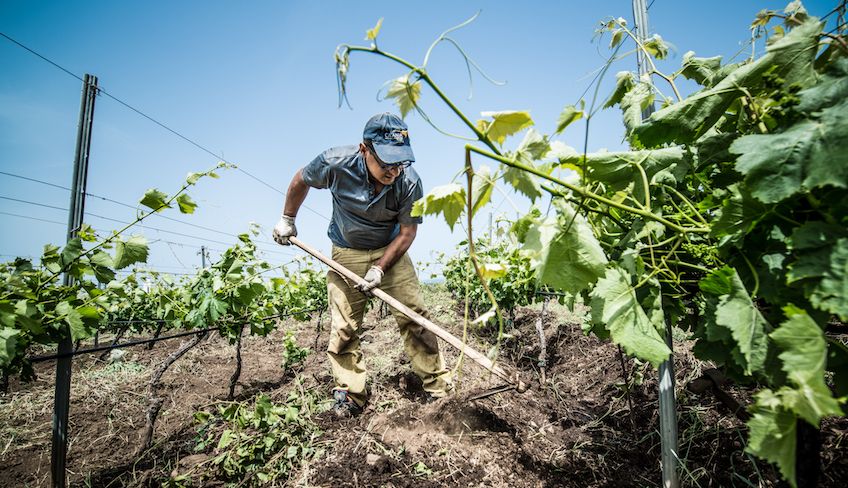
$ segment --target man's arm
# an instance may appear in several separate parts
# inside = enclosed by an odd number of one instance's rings
[[[296,172],[291,181],[289,186],[284,205],[283,214],[295,218],[309,191],[309,187],[304,180],[302,174],[302,168]]]
[[[409,248],[416,236],[417,232],[417,224],[401,224],[399,233],[387,247],[383,255],[377,263],[370,268],[364,277],[364,282],[355,287],[370,296],[370,290],[380,286],[384,272],[388,271],[404,254]]]
[[[302,170],[298,170],[293,177],[290,183],[286,197],[282,214],[272,233],[274,240],[281,245],[290,245],[289,238],[297,235],[295,223],[295,218],[309,190],[309,187],[304,180],[302,174]]]
[[[388,246],[380,260],[376,263],[384,272],[391,268],[409,248],[417,235],[417,224],[411,224],[407,225],[401,224],[399,233]]]

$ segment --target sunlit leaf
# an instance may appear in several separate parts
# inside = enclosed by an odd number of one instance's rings
[[[420,97],[421,85],[420,79],[410,84],[410,78],[411,74],[407,74],[392,81],[389,86],[386,96],[388,98],[393,98],[400,111],[403,118],[412,110],[415,108]]]
[[[556,129],[554,133],[557,134],[561,133],[571,124],[584,117],[583,104],[582,99],[579,108],[573,105],[569,105],[564,108],[559,117]]]
[[[160,211],[166,208],[171,208],[166,203],[168,199],[168,195],[156,189],[149,189],[140,201],[141,204],[156,211]]]
[[[628,354],[650,362],[656,367],[669,358],[671,351],[640,304],[630,283],[631,279],[628,273],[617,267],[608,268],[604,277],[599,280],[590,294],[592,298],[591,304],[593,321],[603,323],[609,332],[613,342],[621,346]]]
[[[365,41],[366,40],[376,41],[378,36],[384,19],[381,17],[377,22],[373,28],[369,29],[366,33]]]
[[[499,112],[484,112],[480,114],[484,117],[490,117],[493,119],[487,128],[486,134],[490,139],[498,144],[502,145],[505,141],[507,137],[533,125],[534,123],[528,111],[501,111]]]
[[[114,265],[115,269],[122,269],[132,264],[139,262],[146,262],[148,254],[148,246],[147,241],[143,236],[135,235],[126,240],[116,239],[115,246]]]
[[[182,192],[176,199],[179,206],[181,212],[185,214],[193,214],[197,206],[197,205],[191,198],[188,194]]]
[[[466,193],[464,188],[460,185],[456,183],[439,186],[434,188],[421,199],[417,200],[413,205],[412,216],[435,215],[443,215],[451,230],[463,212],[466,204]]]

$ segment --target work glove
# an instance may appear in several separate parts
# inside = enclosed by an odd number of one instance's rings
[[[357,289],[369,296],[373,296],[370,291],[380,285],[384,272],[379,266],[374,265],[370,267],[363,279],[365,282],[356,286]]]
[[[291,245],[289,237],[297,236],[297,232],[295,224],[295,218],[287,215],[283,214],[273,230],[272,234],[275,241],[282,245]]]

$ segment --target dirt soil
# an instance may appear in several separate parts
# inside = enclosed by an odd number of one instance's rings
[[[518,309],[515,321],[499,350],[500,363],[518,370],[532,388],[521,394],[514,390],[485,395],[502,383],[466,358],[456,373],[456,394],[428,403],[418,378],[412,374],[392,318],[382,316],[379,306],[370,311],[361,335],[370,377],[371,398],[362,415],[341,421],[327,411],[316,417],[325,454],[298,467],[280,486],[361,487],[620,487],[661,485],[657,374],[653,368],[620,356],[617,347],[581,333],[582,316],[554,303],[542,314],[539,306]],[[235,347],[215,335],[194,348],[172,366],[162,379],[161,393],[166,399],[155,428],[153,448],[139,454],[147,406],[146,392],[151,372],[178,346],[180,339],[162,342],[151,350],[135,346],[117,361],[97,362],[91,357],[74,361],[69,437],[68,475],[71,486],[161,486],[172,473],[181,472],[207,456],[195,454],[194,412],[227,399],[229,380],[235,368]],[[685,341],[676,343],[675,373],[677,388],[682,486],[777,486],[775,468],[744,453],[745,425],[709,392],[694,395],[684,387],[710,366],[694,360]],[[50,486],[50,444],[54,373],[54,363],[39,363],[37,381],[25,385],[12,379],[8,393],[0,398],[0,486]],[[262,392],[277,400],[285,399],[299,374],[303,387],[325,392],[328,406],[332,379],[322,352],[310,354],[297,372],[282,372],[283,330],[293,329],[300,346],[323,352],[328,336],[326,315],[308,322],[286,322],[267,338],[245,337],[242,347],[243,365],[235,399],[249,401]],[[848,419],[827,419],[822,426],[822,478],[819,486],[843,486],[848,476]],[[462,337],[462,309],[440,287],[427,287],[425,296],[432,319]],[[469,331],[469,344],[485,353],[491,346],[484,331]],[[744,405],[751,401],[751,390],[729,385],[726,390]],[[539,362],[540,344],[535,323],[541,319],[547,344],[545,364]],[[445,360],[453,367],[459,361],[458,351],[444,345]]]

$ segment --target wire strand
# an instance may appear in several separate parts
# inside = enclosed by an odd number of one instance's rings
[[[213,232],[230,237],[238,237],[237,235],[216,229],[184,221],[156,213],[155,212],[154,216],[167,220],[208,231]],[[33,182],[61,189],[67,191],[71,191],[71,189],[64,186],[38,179],[8,172],[0,171],[0,174]],[[85,195],[135,210],[139,210],[139,207],[104,196],[88,192],[85,192]],[[276,242],[255,239],[253,242],[271,245],[275,247],[279,246]],[[64,207],[58,209],[68,211]]]
[[[103,88],[98,87],[97,91],[121,105],[195,147],[200,150],[214,157],[217,161],[222,161],[235,166],[241,172],[269,188],[285,196],[286,192],[282,191],[228,160],[218,155],[209,149],[163,123],[112,94]],[[78,80],[83,81],[83,78],[77,75],[48,58],[0,31],[0,35],[16,45],[27,51]],[[303,207],[330,222],[330,219],[319,212],[306,205],[302,205]]]

